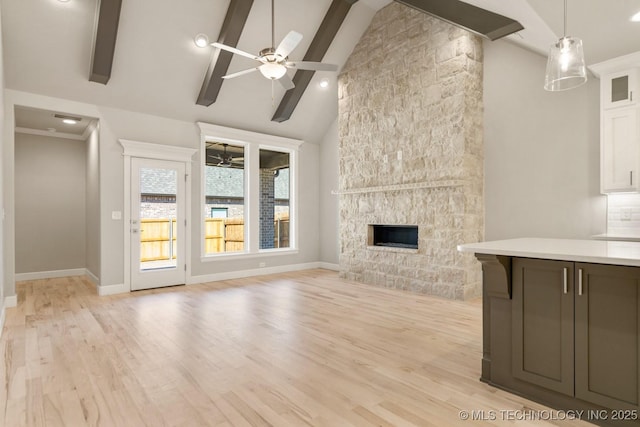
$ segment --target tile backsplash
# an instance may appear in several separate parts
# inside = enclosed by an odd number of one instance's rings
[[[640,235],[640,194],[616,194],[607,196],[607,203],[608,207],[607,216],[607,233],[611,235],[630,236],[636,237]]]

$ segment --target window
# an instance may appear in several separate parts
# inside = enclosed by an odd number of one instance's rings
[[[212,207],[210,213],[210,217],[213,218],[225,218],[225,220],[228,216],[228,208],[220,208]]]
[[[202,240],[204,257],[212,259],[222,255],[253,255],[283,251],[288,252],[296,250],[296,171],[297,151],[301,141],[199,123],[202,132],[203,214],[205,224]]]
[[[218,253],[243,252],[245,236],[244,230],[245,204],[244,196],[245,190],[244,147],[216,142],[205,142],[205,178],[204,182],[205,198],[205,212],[209,214],[205,219],[205,255]]]
[[[260,249],[289,248],[289,228],[290,220],[289,197],[289,154],[284,152],[261,149],[260,154]]]

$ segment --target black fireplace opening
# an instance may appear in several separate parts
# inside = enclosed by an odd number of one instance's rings
[[[369,246],[379,246],[400,248],[413,249],[418,249],[418,226],[412,225],[369,225]]]

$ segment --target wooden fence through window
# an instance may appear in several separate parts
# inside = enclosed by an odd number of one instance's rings
[[[153,219],[147,218],[140,220],[141,240],[141,262],[155,261],[175,259],[177,251],[177,226],[175,218],[167,219],[168,218]],[[171,246],[169,242],[172,242]]]
[[[229,252],[240,252],[244,250],[244,218],[232,218],[228,219],[220,218],[205,218],[205,254]],[[285,248],[290,246],[289,236],[290,222],[288,214],[276,215],[274,222],[274,248]]]
[[[159,219],[140,219],[142,233],[141,238],[141,262],[168,260],[176,258],[177,248],[177,228],[176,219],[159,218]],[[205,254],[228,252],[240,252],[244,250],[244,218],[205,218]],[[274,248],[285,248],[290,246],[289,235],[290,221],[288,215],[279,215],[274,221]]]

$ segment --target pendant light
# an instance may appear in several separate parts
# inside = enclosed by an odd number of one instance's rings
[[[566,35],[567,19],[567,0],[564,0],[564,27],[563,36],[555,43],[551,45],[547,62],[544,89],[548,91],[561,91],[574,88],[586,83],[587,77],[583,49],[582,40],[577,38]]]

